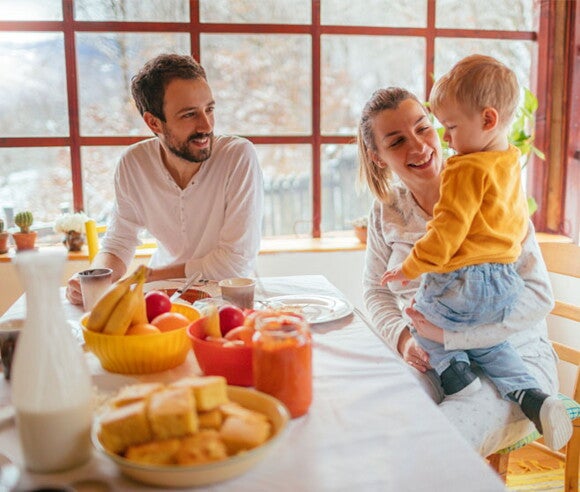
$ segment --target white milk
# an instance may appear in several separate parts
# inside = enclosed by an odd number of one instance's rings
[[[30,471],[42,473],[65,470],[81,464],[88,460],[91,454],[90,436],[91,416],[91,406],[89,405],[50,412],[17,412],[16,416],[21,445],[27,467]]]

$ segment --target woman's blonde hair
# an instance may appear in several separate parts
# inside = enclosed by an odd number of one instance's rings
[[[506,127],[511,121],[516,111],[519,99],[519,86],[516,75],[513,71],[493,57],[477,54],[462,59],[435,83],[430,95],[429,103],[432,111],[436,112],[450,102],[454,102],[464,109],[478,112],[487,107],[491,107],[497,110],[501,127]]]
[[[358,128],[357,140],[359,167],[358,179],[360,184],[367,184],[370,190],[377,199],[384,202],[388,201],[393,174],[388,166],[379,167],[371,158],[370,153],[377,153],[377,149],[373,127],[374,118],[383,111],[397,109],[404,100],[412,99],[422,106],[422,104],[414,94],[402,88],[396,87],[387,87],[375,91],[363,108]]]

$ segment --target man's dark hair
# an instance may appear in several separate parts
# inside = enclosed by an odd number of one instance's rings
[[[147,62],[139,72],[132,78],[131,91],[136,105],[141,115],[148,112],[165,122],[163,107],[164,96],[167,85],[175,78],[196,80],[201,78],[207,81],[205,70],[194,58],[188,55],[168,54],[162,54]]]

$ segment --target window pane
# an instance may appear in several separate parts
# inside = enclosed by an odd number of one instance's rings
[[[312,228],[312,189],[311,168],[312,154],[311,147],[307,145],[256,145],[258,156],[264,176],[264,209],[263,236],[299,234],[308,236]]]
[[[435,60],[435,75],[436,79],[448,71],[456,63],[465,56],[477,53],[493,56],[516,72],[520,85],[531,88],[531,62],[536,56],[537,43],[529,41],[516,41],[502,40],[439,38],[435,44],[436,55]]]
[[[436,28],[451,28],[497,30],[528,31],[535,29],[534,22],[534,0],[454,0],[436,0]]]
[[[352,220],[362,216],[368,215],[373,199],[365,186],[359,191],[356,186],[358,173],[357,149],[355,145],[323,145],[322,150],[322,230],[326,232],[331,231],[352,229]]]
[[[200,0],[200,22],[217,23],[272,23],[307,24],[311,22],[311,0],[294,0],[290,1],[270,0]]]
[[[39,148],[0,148],[0,162],[2,162],[2,172],[0,176],[0,216],[3,216],[7,225],[12,227],[14,213],[27,210],[31,211],[34,217],[33,229],[38,231],[40,242],[44,242],[49,236],[54,239],[52,223],[62,210],[72,204],[71,167],[68,148],[53,147]]]
[[[427,0],[366,0],[362,2],[354,2],[350,0],[322,0],[321,7],[321,23],[328,25],[354,25],[400,27],[426,27]]]
[[[7,137],[38,136],[68,136],[68,116],[65,78],[63,34],[13,32],[0,34],[0,95],[0,121],[1,135]]]
[[[217,102],[216,111],[216,132],[250,135],[279,134],[284,135],[311,134],[311,46],[309,36],[297,35],[202,35],[201,42],[202,63],[207,73],[209,83]]]
[[[130,91],[130,79],[149,59],[164,52],[189,53],[189,34],[156,34],[114,33],[99,34],[93,33],[77,34],[77,46],[81,131],[81,135],[151,135],[150,130],[146,126],[134,105]]]
[[[425,91],[425,42],[424,38],[408,37],[334,36],[322,36],[322,85],[321,90],[322,108],[321,125],[323,134],[354,134],[363,106],[376,89],[392,85],[404,87],[422,98]],[[370,57],[368,53],[376,53],[380,55]]]
[[[31,21],[44,20],[51,21],[63,19],[62,10],[62,0],[0,0],[0,20],[20,20]]]
[[[114,174],[116,166],[121,155],[126,150],[127,146],[100,146],[98,147],[83,147],[81,150],[81,155],[83,174],[83,191],[86,213],[98,223],[107,223],[114,205]]]
[[[189,21],[189,2],[184,0],[74,0],[75,20],[90,21],[139,21],[162,22],[185,22]]]

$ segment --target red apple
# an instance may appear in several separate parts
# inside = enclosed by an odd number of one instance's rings
[[[171,311],[171,302],[169,296],[165,292],[154,290],[147,292],[145,298],[146,308],[148,321],[150,322],[159,315]]]
[[[231,330],[241,325],[243,325],[245,318],[243,311],[239,308],[235,306],[231,305],[225,305],[220,307],[218,311],[219,317],[220,330],[223,337]]]

